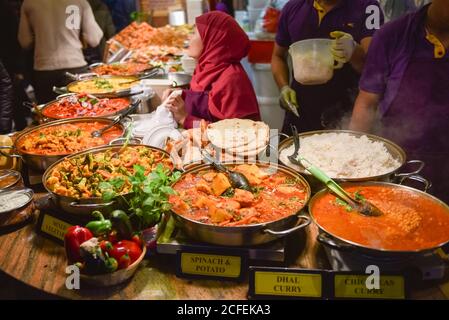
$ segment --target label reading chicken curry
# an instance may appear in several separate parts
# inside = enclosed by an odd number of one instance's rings
[[[367,284],[368,275],[335,274],[334,279],[334,292],[335,298],[351,298],[374,299],[405,299],[406,295],[404,277],[395,275],[396,276],[388,275],[380,275],[379,278],[378,285],[373,287]]]
[[[322,275],[318,273],[306,273],[282,272],[260,271],[254,271],[254,294],[258,296],[262,295],[265,296],[287,296],[307,298],[322,298]]]
[[[242,257],[238,256],[231,256],[207,254],[198,253],[180,252],[180,265],[182,274],[225,278],[238,278],[241,276],[242,264]]]
[[[70,224],[66,222],[49,215],[45,214],[43,218],[42,223],[40,229],[41,231],[62,241],[64,241],[64,236],[67,230],[67,229],[72,226]]]

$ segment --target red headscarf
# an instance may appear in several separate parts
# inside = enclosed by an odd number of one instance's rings
[[[222,12],[214,11],[200,16],[196,19],[196,24],[203,43],[203,50],[199,58],[191,83],[191,90],[196,91],[209,91],[209,113],[217,119],[236,118],[248,118],[260,121],[260,115],[256,97],[250,81],[240,62],[249,52],[250,44],[248,37],[232,17]]]

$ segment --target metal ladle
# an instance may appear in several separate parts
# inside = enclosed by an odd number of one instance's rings
[[[137,101],[133,103],[129,109],[124,113],[117,117],[116,118],[113,122],[106,126],[98,130],[93,131],[91,134],[92,137],[97,138],[101,137],[105,131],[106,131],[122,121],[131,113],[137,108],[141,101],[137,99]]]
[[[252,192],[252,188],[247,178],[241,173],[230,170],[222,164],[213,158],[207,151],[203,150],[202,153],[203,157],[211,164],[213,168],[220,172],[224,173],[227,177],[232,187],[237,189],[241,189]]]
[[[371,203],[366,200],[360,201],[355,199],[348,194],[342,187],[329,177],[321,170],[315,166],[302,156],[299,156],[300,140],[296,127],[292,125],[293,140],[295,147],[294,153],[287,158],[294,164],[304,168],[320,181],[325,184],[327,188],[344,201],[353,209],[358,212],[366,216],[380,216],[383,214],[381,210]],[[308,166],[304,166],[302,162],[305,162]]]

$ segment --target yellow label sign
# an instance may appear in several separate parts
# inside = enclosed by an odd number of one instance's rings
[[[378,289],[367,286],[366,281],[368,276],[360,275],[335,275],[334,281],[335,289],[335,298],[355,298],[388,299],[405,299],[405,293],[404,278],[400,276],[380,276],[379,285]]]
[[[183,252],[181,255],[181,271],[186,274],[198,275],[213,276],[233,278],[237,278],[240,276],[242,259],[241,257],[233,256],[211,255],[207,254],[191,253]]]
[[[41,227],[41,231],[53,236],[63,241],[64,241],[64,236],[67,230],[71,225],[63,221],[53,217],[45,214],[42,223]]]
[[[271,295],[284,296],[307,297],[311,297],[318,298],[322,297],[322,278],[321,274],[292,273],[260,271],[256,271],[254,277],[255,284],[254,285],[256,295]]]

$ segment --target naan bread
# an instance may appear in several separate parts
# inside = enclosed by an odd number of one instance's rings
[[[209,140],[215,147],[226,150],[227,153],[256,153],[265,148],[268,143],[269,137],[269,126],[262,122],[258,122],[246,119],[227,119],[211,124],[207,127],[207,136]]]

